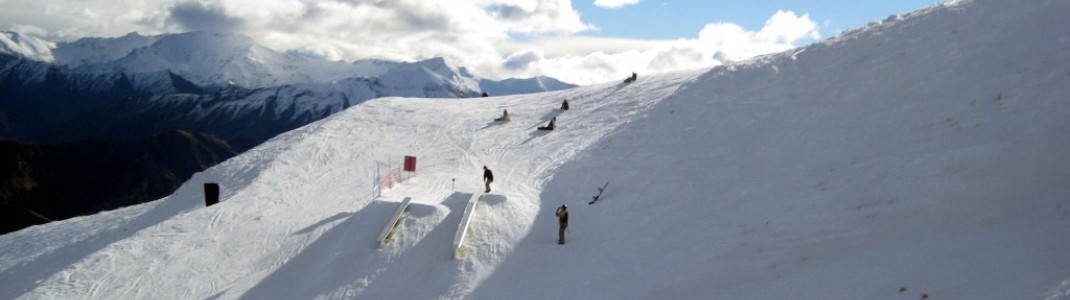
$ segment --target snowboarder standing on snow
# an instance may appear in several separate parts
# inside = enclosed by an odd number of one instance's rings
[[[556,214],[559,220],[559,237],[558,244],[565,244],[565,232],[567,228],[568,224],[568,216],[567,205],[563,205],[557,209]]]
[[[483,178],[485,182],[486,188],[486,193],[489,193],[491,189],[490,188],[490,183],[493,182],[493,174],[490,169],[486,166],[484,166],[484,171]]]

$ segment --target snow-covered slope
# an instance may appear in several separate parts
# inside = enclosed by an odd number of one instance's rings
[[[386,98],[369,101],[278,137],[194,177],[172,196],[147,204],[30,228],[0,237],[0,298],[388,299],[1070,299],[1070,138],[1070,27],[1064,26],[1070,3],[1060,0],[999,1],[979,0],[951,3],[884,21],[811,46],[711,70],[644,76],[630,85],[616,82],[539,94],[454,100]],[[496,180],[478,208],[459,260],[450,245],[467,196],[482,191],[481,166],[494,169]],[[373,200],[370,183],[378,167],[399,161],[402,155],[417,155],[419,165],[404,183]],[[391,243],[379,248],[375,237],[402,198],[412,196],[415,203]],[[567,245],[557,245],[554,208],[567,203],[572,211]],[[221,183],[223,203],[203,208],[202,183]],[[596,187],[611,182],[599,203],[587,205]],[[559,128],[552,132],[534,130],[555,116]],[[491,122],[504,109],[511,111],[511,123]],[[566,97],[572,110],[555,110]]]

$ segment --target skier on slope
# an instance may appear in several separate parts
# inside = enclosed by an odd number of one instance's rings
[[[565,232],[567,228],[568,224],[568,216],[567,205],[563,205],[557,209],[556,214],[558,218],[559,222],[559,237],[558,244],[565,244]]]
[[[484,166],[484,171],[483,178],[485,182],[486,188],[486,193],[489,193],[491,189],[490,188],[490,183],[493,182],[493,174],[490,169],[486,166]]]

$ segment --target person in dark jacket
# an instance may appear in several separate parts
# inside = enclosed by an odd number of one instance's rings
[[[563,205],[557,209],[556,215],[559,220],[559,237],[558,244],[565,244],[565,232],[567,228],[568,224],[568,216],[567,205]]]
[[[493,182],[493,174],[490,169],[486,166],[484,166],[484,171],[483,178],[485,182],[486,187],[486,191],[484,192],[488,193],[491,191],[490,186],[491,182]]]
[[[637,79],[637,74],[634,72],[632,72],[632,75],[624,80],[625,83],[632,82],[636,81]]]
[[[561,110],[564,111],[568,110],[569,109],[569,105],[567,99],[565,99],[562,104],[561,106]]]
[[[549,130],[551,131],[555,129],[556,127],[555,123],[556,121],[556,117],[555,117],[553,118],[552,118],[547,126],[538,127],[537,129],[540,130]]]

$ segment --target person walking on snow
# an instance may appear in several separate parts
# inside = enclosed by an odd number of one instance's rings
[[[559,237],[558,244],[565,244],[565,232],[567,228],[568,224],[568,216],[567,205],[563,205],[557,209],[556,215],[559,220]]]
[[[490,186],[491,182],[493,182],[493,174],[490,169],[486,166],[484,166],[484,171],[483,178],[485,182],[486,187],[486,191],[484,192],[488,193],[491,191]]]

